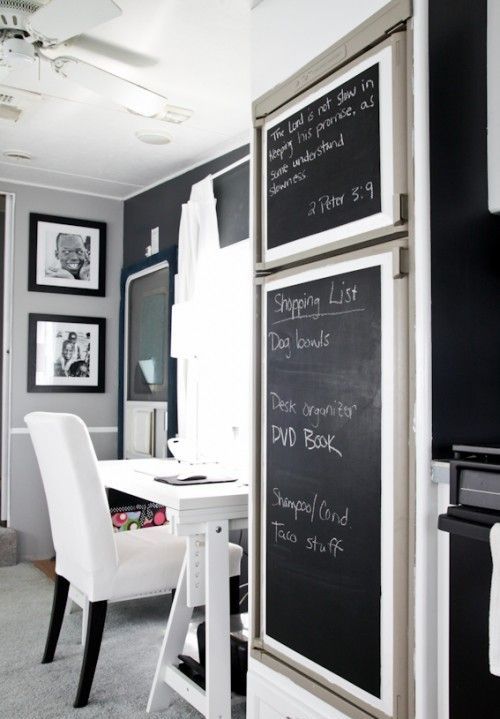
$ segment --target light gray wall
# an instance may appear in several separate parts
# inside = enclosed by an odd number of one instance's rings
[[[37,410],[71,412],[79,415],[91,427],[117,427],[118,365],[118,335],[120,274],[123,258],[123,202],[76,193],[22,185],[0,181],[0,192],[15,192],[15,229],[13,283],[13,325],[11,349],[12,373],[12,411],[10,505],[10,526],[19,531],[20,559],[38,559],[52,557],[53,549],[47,511],[42,485],[29,435],[15,431],[25,429],[24,417],[26,413]],[[28,316],[31,312],[106,317],[106,360],[105,393],[100,394],[70,393],[27,393],[27,365]],[[103,221],[107,223],[106,297],[102,298],[28,291],[29,212]],[[99,459],[116,458],[116,432],[91,433]]]

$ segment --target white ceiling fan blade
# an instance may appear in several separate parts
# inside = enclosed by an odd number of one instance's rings
[[[70,38],[83,33],[122,14],[121,10],[113,0],[53,0],[48,4],[42,7],[33,14],[27,24],[29,33],[46,46],[58,44]]]
[[[70,57],[57,57],[50,62],[56,72],[98,94],[106,97],[116,103],[123,106],[136,113],[146,117],[154,117],[163,111],[167,102],[166,98],[143,87],[89,64]]]
[[[158,64],[158,58],[140,51],[129,46],[123,45],[89,35],[84,34],[70,40],[65,46],[69,49],[67,51],[70,55],[75,48],[78,54],[82,50],[86,53],[92,53],[94,57],[98,55],[108,58],[133,67],[150,67]]]

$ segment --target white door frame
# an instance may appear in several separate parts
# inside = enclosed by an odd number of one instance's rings
[[[124,291],[124,324],[123,347],[123,434],[123,455],[126,459],[127,423],[128,385],[128,349],[129,327],[129,291],[131,283],[135,280],[139,278],[165,268],[169,268],[169,263],[166,259],[130,275],[126,281]],[[168,412],[168,401],[164,403],[152,402],[147,402],[147,406],[157,408],[164,404]]]
[[[1,463],[1,520],[10,524],[10,482],[11,478],[10,453],[11,418],[11,359],[13,284],[13,264],[15,212],[15,193],[3,193],[6,199],[5,214],[4,266],[3,279],[4,284],[3,293],[3,321],[2,356],[3,360],[2,373],[2,391],[1,428],[2,440]]]

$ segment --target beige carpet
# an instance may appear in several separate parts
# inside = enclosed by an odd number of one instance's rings
[[[95,719],[107,717],[115,719],[147,719],[200,719],[201,715],[181,699],[173,703],[166,711],[148,715],[145,709],[170,604],[168,596],[109,605],[101,651],[88,707],[76,710],[72,706],[77,686],[82,656],[82,647],[80,643],[81,613],[76,612],[65,618],[54,662],[45,666],[40,663],[46,636],[52,600],[53,583],[40,571],[30,564],[20,564],[14,567],[0,568],[0,719]],[[245,704],[241,697],[234,700],[232,714],[233,719],[245,719]]]

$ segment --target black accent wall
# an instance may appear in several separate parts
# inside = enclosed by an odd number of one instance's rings
[[[487,190],[487,95],[486,52],[487,0],[429,0],[431,208],[433,451],[435,457],[448,456],[452,443],[500,444],[500,217],[489,214]]]
[[[247,161],[226,172],[213,180],[213,189],[216,200],[216,208],[219,236],[219,244],[221,249],[241,241],[249,237],[249,224],[250,210],[249,206],[250,192],[249,186],[250,176],[250,163]]]
[[[127,200],[124,206],[124,267],[131,265],[144,259],[145,248],[150,244],[151,228],[159,227],[159,245],[161,251],[177,244],[182,204],[188,201],[193,184],[233,163],[249,154],[249,146],[245,145],[176,177]]]
[[[500,698],[500,678],[489,673],[488,652],[489,640],[488,623],[492,569],[491,553],[488,543],[454,535],[450,535],[450,661],[449,670],[450,678],[449,687],[450,719],[493,719],[498,713]]]

